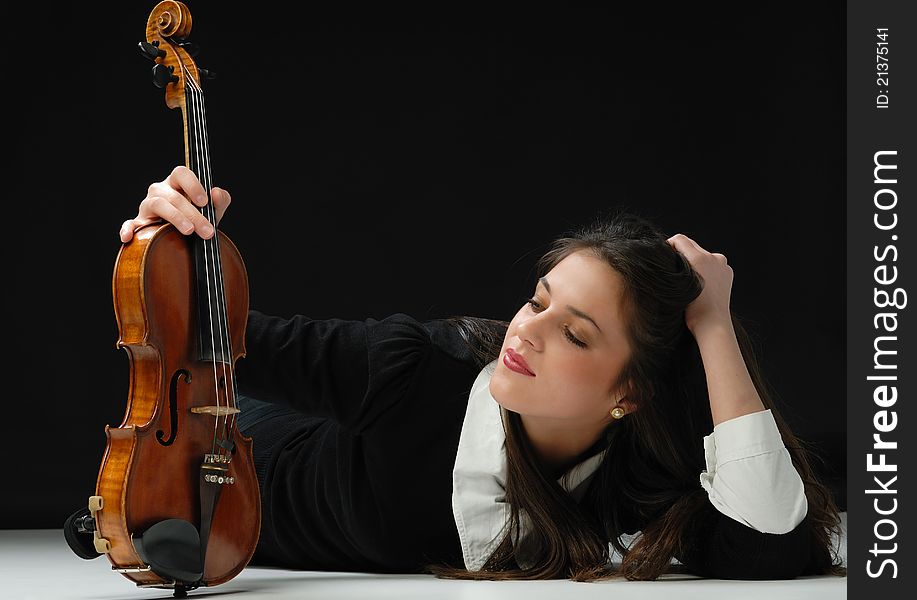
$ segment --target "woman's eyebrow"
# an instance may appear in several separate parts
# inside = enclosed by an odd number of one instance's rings
[[[597,330],[601,333],[602,331],[594,319],[593,319],[587,314],[567,304],[566,309],[573,314],[583,319],[587,320],[595,326]],[[545,288],[550,295],[551,289],[546,277],[542,276],[538,280]]]

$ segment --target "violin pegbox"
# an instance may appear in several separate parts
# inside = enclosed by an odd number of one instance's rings
[[[146,27],[146,40],[138,44],[141,55],[154,62],[152,76],[154,85],[165,90],[166,105],[170,108],[183,108],[185,104],[185,90],[191,78],[199,88],[201,74],[192,56],[192,45],[188,40],[192,24],[191,13],[185,4],[176,0],[163,0],[156,5],[150,14]]]

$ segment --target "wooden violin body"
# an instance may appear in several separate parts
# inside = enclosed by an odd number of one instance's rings
[[[216,405],[215,390],[227,390],[229,382],[222,378],[223,369],[197,359],[194,336],[195,277],[192,241],[167,223],[142,227],[118,255],[113,278],[113,295],[120,336],[117,346],[126,350],[130,359],[130,395],[126,416],[118,428],[105,427],[108,441],[95,492],[105,500],[104,508],[96,515],[99,534],[112,544],[108,556],[114,567],[139,584],[171,587],[174,583],[151,571],[132,543],[132,536],[163,520],[179,518],[200,526],[201,504],[199,497],[201,464],[206,455],[212,455],[215,423],[228,419],[191,411]],[[224,483],[213,517],[201,584],[216,585],[234,577],[249,561],[257,544],[260,528],[259,488],[253,464],[250,439],[234,428],[227,475],[234,483]],[[248,278],[240,253],[225,234],[218,232],[233,362],[244,354],[244,336],[248,306]]]
[[[253,556],[260,534],[261,513],[260,490],[253,462],[252,440],[241,433],[236,425],[238,412],[234,364],[245,354],[244,339],[248,310],[248,278],[242,257],[230,239],[219,229],[210,239],[183,235],[170,224],[156,223],[138,229],[117,255],[111,288],[119,331],[117,347],[126,350],[130,364],[129,398],[125,415],[119,427],[105,426],[107,444],[97,480],[96,495],[89,499],[95,550],[108,556],[113,568],[142,587],[173,588],[177,597],[196,587],[218,585],[237,575]],[[154,63],[154,83],[166,89],[166,104],[183,112],[186,164],[197,176],[209,194],[212,187],[203,98],[196,65],[182,48],[192,25],[189,11],[182,2],[167,0],[157,4],[147,23],[147,41],[140,44],[141,52]],[[216,230],[217,221],[212,201],[200,209]]]

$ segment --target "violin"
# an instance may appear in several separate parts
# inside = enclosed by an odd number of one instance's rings
[[[252,440],[236,428],[238,409],[234,364],[245,355],[244,338],[249,303],[247,271],[238,249],[220,229],[209,239],[184,235],[168,223],[153,223],[137,230],[132,240],[119,248],[112,281],[113,304],[119,332],[116,347],[126,351],[130,362],[129,397],[125,415],[119,427],[104,426],[107,443],[87,519],[96,551],[107,556],[113,569],[141,587],[172,588],[176,597],[184,597],[190,589],[221,584],[236,576],[249,563],[259,539],[261,518],[260,492],[252,455]],[[153,82],[165,91],[166,106],[182,111],[186,166],[196,174],[210,196],[212,182],[202,82],[208,71],[197,67],[188,51],[192,17],[185,3],[168,0],[156,4],[146,23],[146,41],[139,44],[142,54],[154,62]],[[212,201],[200,209],[216,229],[216,217]]]

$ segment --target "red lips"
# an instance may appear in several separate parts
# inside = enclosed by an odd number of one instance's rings
[[[527,374],[534,376],[535,374],[531,369],[527,363],[522,355],[515,351],[511,348],[507,348],[506,353],[508,360],[515,365],[528,372]],[[514,365],[507,365],[511,367]]]

